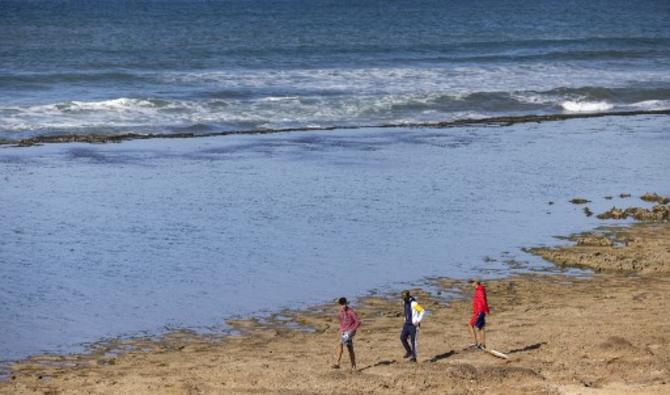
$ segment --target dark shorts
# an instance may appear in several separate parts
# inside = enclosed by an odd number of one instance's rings
[[[340,340],[341,344],[346,346],[349,347],[353,346],[353,338],[356,332],[352,332],[346,331],[341,334]]]
[[[479,312],[481,313],[476,313],[474,314],[469,322],[469,325],[478,328],[476,329],[481,329],[485,327],[486,324],[485,319],[485,315],[487,315],[483,312]]]

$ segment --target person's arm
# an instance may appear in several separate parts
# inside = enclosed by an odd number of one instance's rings
[[[488,314],[489,314],[489,309],[487,301],[486,293],[485,292],[481,292],[477,294],[476,303],[476,313],[480,313],[482,312]]]
[[[358,316],[355,311],[351,310],[350,309],[352,321],[351,330],[354,331],[355,331],[360,327],[361,323],[361,322]]]
[[[339,312],[337,318],[338,316],[338,323],[339,323],[338,327],[339,333],[342,333],[343,331],[343,320],[344,318],[342,312]]]
[[[475,311],[477,314],[482,312],[488,314],[489,314],[489,309],[487,303],[482,300],[480,300],[476,307]]]

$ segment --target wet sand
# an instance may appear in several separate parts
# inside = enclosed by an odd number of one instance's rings
[[[37,357],[13,366],[12,378],[0,385],[1,393],[153,393],[176,394],[209,393],[503,393],[607,394],[639,393],[670,394],[670,320],[665,307],[670,303],[669,249],[670,231],[668,224],[647,224],[620,229],[610,235],[623,235],[634,242],[628,245],[590,246],[580,245],[536,252],[561,264],[577,263],[581,266],[605,267],[603,256],[630,260],[643,250],[640,260],[655,257],[653,275],[648,275],[647,266],[635,266],[638,272],[599,273],[592,276],[570,276],[559,274],[531,274],[487,282],[492,313],[488,320],[488,346],[510,355],[510,361],[496,358],[479,350],[466,348],[471,342],[465,325],[470,313],[469,297],[471,290],[465,282],[445,279],[435,281],[442,294],[414,290],[419,300],[430,311],[421,328],[419,363],[413,364],[402,359],[403,351],[398,338],[402,324],[401,304],[395,295],[367,297],[354,305],[364,323],[355,340],[359,370],[350,372],[345,354],[341,370],[330,369],[337,340],[336,306],[319,306],[300,312],[285,311],[268,320],[245,320],[229,322],[241,335],[222,338],[205,337],[189,333],[174,333],[159,340],[140,339],[100,344],[88,355]],[[456,296],[449,303],[445,295]]]

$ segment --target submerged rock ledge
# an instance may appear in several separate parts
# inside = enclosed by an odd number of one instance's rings
[[[386,128],[443,128],[474,125],[507,126],[525,123],[557,121],[585,118],[594,118],[614,116],[661,115],[670,115],[670,109],[615,112],[533,115],[511,116],[492,117],[479,119],[465,119],[450,121],[415,123],[396,123],[376,125],[314,127],[305,127],[270,129],[228,131],[198,134],[189,132],[185,133],[152,133],[148,134],[130,133],[111,135],[83,134],[84,135],[67,134],[44,136],[36,136],[31,138],[14,140],[0,139],[0,145],[15,145],[21,147],[28,147],[48,143],[68,143],[75,142],[98,143],[116,143],[129,140],[134,140],[164,138],[189,138],[238,135],[270,134],[275,133],[321,131],[329,131],[339,129]]]

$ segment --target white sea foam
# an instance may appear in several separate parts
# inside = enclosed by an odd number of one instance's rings
[[[554,65],[546,64],[524,65],[503,65],[481,65],[450,67],[377,67],[334,69],[242,70],[223,71],[209,70],[194,72],[171,72],[162,74],[159,78],[164,82],[198,84],[224,89],[269,90],[294,90],[337,93],[358,95],[363,94],[410,94],[439,92],[464,95],[484,91],[508,92],[525,91],[546,91],[560,87],[575,88],[586,86],[623,87],[631,81],[642,82],[670,82],[670,75],[657,71],[603,70],[599,68],[587,68],[570,64]]]
[[[670,100],[644,100],[646,101],[637,102],[629,105],[629,107],[640,110],[653,110],[670,109]]]
[[[528,105],[579,113],[607,111],[613,109],[656,109],[669,107],[665,101],[649,100],[633,104],[604,102],[569,92],[591,86],[608,88],[627,87],[631,80],[637,83],[670,81],[670,75],[661,75],[651,71],[627,72],[597,70],[571,65],[503,65],[436,67],[377,67],[338,69],[239,70],[225,71],[172,72],[160,74],[157,79],[172,86],[188,83],[189,91],[204,92],[187,99],[168,97],[119,97],[102,100],[76,100],[34,105],[0,105],[0,132],[15,133],[52,131],[77,133],[81,130],[91,133],[123,130],[163,132],[202,123],[218,130],[320,126],[375,125],[402,121],[407,123],[458,119],[464,112],[476,112],[486,116],[496,116],[506,112],[530,111]],[[520,105],[516,111],[514,100]]]
[[[584,113],[601,112],[610,110],[615,106],[605,101],[594,102],[584,101],[573,101],[569,100],[561,103],[561,107],[565,110],[569,112],[578,113]]]

